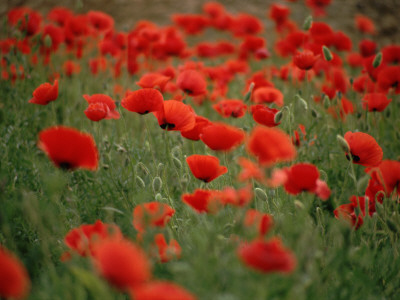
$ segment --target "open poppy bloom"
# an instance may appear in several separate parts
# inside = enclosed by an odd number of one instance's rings
[[[293,60],[293,62],[299,69],[304,70],[310,70],[314,65],[318,59],[319,59],[320,55],[314,55],[314,53],[310,50],[305,50],[302,52],[298,52],[294,55]]]
[[[253,93],[253,98],[252,98],[255,103],[274,103],[279,107],[283,106],[284,103],[283,96],[282,92],[277,89],[273,87],[262,87],[255,89]]]
[[[91,170],[96,170],[98,165],[98,151],[96,145],[92,136],[81,132],[73,128],[62,126],[54,126],[41,131],[39,135],[39,140],[38,147],[45,152],[56,166],[63,169],[72,170],[79,168]]]
[[[164,106],[164,110],[152,112],[156,117],[161,128],[170,131],[188,131],[193,129],[196,123],[195,114],[191,107],[179,101],[175,100],[168,100],[163,102]]]
[[[295,269],[296,263],[296,258],[290,250],[284,248],[279,238],[274,238],[268,241],[264,241],[260,239],[257,239],[249,243],[245,243],[239,246],[238,251],[239,258],[249,267],[264,273],[277,272],[290,273]]]
[[[156,88],[158,87],[161,92],[163,92],[168,81],[170,81],[171,77],[163,75],[164,74],[154,73],[145,73],[136,84],[140,86],[142,88]]]
[[[127,291],[138,286],[143,284],[150,279],[151,276],[150,265],[144,251],[136,245],[128,240],[124,239],[117,239],[112,238],[103,240],[95,245],[94,250],[94,254],[92,257],[95,267],[101,275],[115,287],[123,291]]]
[[[136,230],[140,232],[144,231],[150,227],[164,227],[168,223],[175,212],[175,210],[167,204],[154,201],[148,203],[140,204],[135,207],[133,211],[133,225]]]
[[[88,119],[89,119],[96,122],[106,118],[110,110],[109,110],[108,106],[103,103],[93,103],[88,105],[88,107],[84,112]]]
[[[232,187],[226,187],[222,190],[216,193],[215,198],[217,198],[224,205],[231,205],[241,207],[248,205],[253,198],[253,194],[251,189],[249,185],[239,189],[235,189]]]
[[[381,148],[373,137],[365,133],[361,132],[353,132],[348,131],[344,136],[345,141],[346,140],[348,144],[350,149],[350,153],[346,153],[347,160],[350,160],[350,155],[351,155],[353,163],[358,164],[365,166],[371,166],[371,167],[379,165],[382,160],[383,156],[383,152]]]
[[[132,296],[131,299],[138,300],[196,300],[197,298],[189,292],[183,288],[171,282],[163,281],[152,281],[148,283],[140,286],[130,291]]]
[[[392,194],[395,189],[397,189],[397,194],[400,195],[400,162],[393,160],[384,160],[376,167],[367,169],[366,172],[370,174],[371,178],[366,192],[366,195],[371,196],[374,200],[378,191],[384,191],[388,197]],[[376,191],[371,195],[370,195],[367,192],[371,188]],[[371,181],[374,181],[375,186],[371,186]]]
[[[263,170],[255,163],[248,159],[244,157],[239,157],[238,162],[238,163],[242,168],[242,170],[238,176],[238,180],[241,181],[246,181],[250,179],[254,179],[260,181],[262,181],[264,178]]]
[[[118,111],[116,111],[116,105],[114,100],[110,97],[107,95],[101,94],[85,95],[87,94],[83,95],[83,98],[88,102],[89,106],[92,104],[101,104],[104,108],[105,106],[106,114],[105,119],[119,119],[120,115]]]
[[[207,183],[228,172],[227,167],[219,165],[219,159],[216,157],[208,155],[192,155],[188,157],[187,156],[186,160],[192,173],[196,178],[201,180]]]
[[[202,134],[200,136],[201,140],[210,148],[213,150],[222,151],[229,151],[238,146],[242,143],[245,137],[244,131],[238,128],[222,123],[214,123],[209,126],[205,127]]]
[[[278,109],[270,108],[265,105],[259,104],[257,105],[252,105],[250,109],[254,120],[256,122],[259,124],[269,127],[274,127],[280,124],[280,122],[276,123],[275,118],[276,114],[280,111]]]
[[[175,239],[171,239],[168,245],[163,234],[161,233],[160,233],[155,235],[155,243],[157,247],[160,260],[163,263],[167,262],[175,258],[180,258],[181,252],[181,248],[177,241]]]
[[[201,116],[195,116],[195,125],[191,130],[185,131],[181,131],[181,135],[186,138],[192,140],[196,141],[200,140],[200,136],[202,133],[204,128],[212,124],[213,123],[206,118]]]
[[[247,145],[248,152],[249,152],[259,158],[259,163],[263,166],[270,166],[273,164],[280,162],[293,160],[296,156],[296,150],[293,145],[289,136],[285,133],[279,129],[275,128],[269,128],[265,127],[257,126],[252,132],[248,140]]]
[[[360,32],[370,34],[374,34],[376,29],[375,30],[375,26],[373,22],[369,17],[359,14],[355,16],[355,23],[357,28]]]
[[[184,71],[180,73],[177,79],[177,85],[179,88],[190,96],[197,96],[206,94],[207,90],[206,89],[207,85],[206,81],[201,73],[197,72],[199,71],[189,69]]]
[[[386,94],[380,93],[369,93],[364,96],[362,100],[363,102],[362,104],[364,109],[368,109],[368,111],[377,111],[381,112],[389,105],[392,100],[387,98]]]
[[[230,100],[223,100],[213,105],[213,107],[221,116],[226,117],[230,117],[239,118],[243,117],[248,106],[244,104],[242,100],[228,99]]]
[[[247,227],[251,227],[255,228],[260,238],[266,235],[273,224],[273,218],[270,214],[263,213],[255,209],[250,209],[246,211],[246,212],[244,220],[244,225]]]
[[[350,196],[350,203],[344,204],[340,206],[334,210],[334,214],[337,219],[341,219],[345,221],[350,223],[350,225],[357,229],[361,227],[363,223],[363,219],[366,215],[366,201],[368,201],[368,210],[370,217],[376,209],[371,209],[371,203],[373,203],[373,207],[375,207],[375,200],[368,199],[363,196]],[[356,215],[356,207],[362,212],[358,215]]]
[[[164,100],[162,94],[157,90],[153,88],[143,88],[130,93],[121,101],[121,106],[128,110],[128,111],[135,112],[139,114],[146,114],[150,112],[163,111]]]
[[[118,226],[111,224],[106,224],[99,220],[98,220],[93,224],[85,224],[71,230],[67,233],[64,239],[65,244],[72,250],[82,256],[87,256],[93,254],[93,244],[102,240],[110,237],[117,238],[122,238],[122,234]]]
[[[208,213],[212,213],[217,212],[222,205],[221,201],[216,197],[220,191],[210,190],[196,189],[193,194],[186,194],[182,195],[182,201],[194,209],[196,212],[201,213],[205,212]]]
[[[25,297],[28,293],[30,286],[30,280],[27,272],[25,268],[17,257],[1,246],[0,247],[0,297],[6,299],[10,298],[15,299],[20,299]]]
[[[58,96],[58,80],[55,80],[53,85],[47,82],[42,84],[38,87],[37,87],[33,93],[33,98],[29,100],[29,103],[32,103],[42,105],[46,105],[50,102],[56,100]]]

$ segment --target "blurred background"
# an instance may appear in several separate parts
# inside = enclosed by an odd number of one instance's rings
[[[118,30],[129,30],[139,20],[146,19],[154,22],[159,25],[167,25],[170,21],[170,16],[175,13],[200,13],[203,5],[208,0],[88,0],[1,0],[0,5],[0,16],[5,17],[9,9],[20,6],[29,6],[45,15],[53,6],[64,6],[73,10],[77,13],[84,13],[90,10],[100,10],[113,16]],[[400,0],[332,0],[332,4],[328,7],[326,21],[336,30],[343,30],[351,36],[355,33],[354,16],[359,13],[369,16],[375,23],[377,27],[377,40],[384,44],[400,42]],[[301,24],[310,11],[304,4],[305,0],[298,0],[294,2],[279,0],[222,0],[216,1],[225,5],[228,11],[234,14],[241,12],[253,14],[264,21],[267,30],[273,29],[273,24],[265,17],[271,4],[275,2],[287,5],[291,8],[291,18]]]

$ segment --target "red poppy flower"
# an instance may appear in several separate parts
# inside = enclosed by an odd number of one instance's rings
[[[96,244],[94,251],[93,260],[96,267],[100,274],[114,286],[121,290],[126,291],[141,285],[150,279],[151,276],[150,265],[144,251],[131,242],[125,239],[106,239]]]
[[[394,88],[396,93],[400,93],[400,66],[388,66],[382,67],[377,76],[377,82],[379,89],[383,92],[388,92],[390,88]]]
[[[69,231],[66,235],[64,239],[65,244],[72,250],[82,256],[93,255],[93,244],[110,237],[117,238],[122,238],[122,234],[118,226],[111,224],[106,224],[99,220],[98,220],[93,224],[88,224],[82,225]]]
[[[29,103],[32,103],[42,105],[46,105],[50,102],[56,100],[58,96],[58,80],[55,80],[53,85],[47,82],[42,84],[38,87],[37,87],[33,93],[33,98],[29,100]]]
[[[238,146],[242,143],[245,137],[244,131],[235,127],[221,123],[214,123],[209,126],[203,129],[203,133],[200,136],[201,140],[210,148],[213,150],[222,151],[229,151]]]
[[[242,170],[238,176],[238,180],[241,181],[246,181],[250,179],[254,179],[260,181],[264,179],[263,171],[253,162],[243,157],[239,157],[238,163],[242,168]]]
[[[78,74],[80,71],[80,66],[79,64],[69,60],[64,62],[63,67],[64,72],[66,75],[66,76],[70,77],[74,74]]]
[[[254,35],[258,33],[262,32],[263,28],[262,22],[257,18],[251,15],[247,14],[241,13],[234,19],[232,25],[231,24],[231,29],[235,36],[239,36]]]
[[[319,59],[320,55],[314,55],[313,51],[307,50],[302,51],[304,52],[298,52],[294,55],[293,60],[293,62],[299,69],[304,70],[309,70],[314,66],[315,62]]]
[[[296,156],[296,150],[293,145],[289,136],[285,133],[279,129],[275,128],[269,128],[257,126],[252,132],[247,143],[247,148],[250,153],[254,155],[259,158],[259,163],[264,166],[269,166],[276,163],[284,161],[289,161],[293,160]]]
[[[365,133],[359,132],[355,132],[353,133],[349,131],[344,136],[344,138],[347,142],[350,148],[350,154],[346,152],[346,157],[350,160],[349,154],[350,156],[351,154],[353,163],[358,164],[365,166],[377,166],[382,161],[383,153],[382,149],[378,144],[373,137]]]
[[[270,228],[272,227],[273,223],[273,219],[271,215],[264,213],[260,212],[254,209],[250,209],[246,211],[246,212],[244,220],[244,225],[247,227],[251,227],[256,228],[257,231],[259,236],[261,237],[267,234]]]
[[[103,103],[93,103],[88,106],[88,107],[84,112],[87,117],[88,118],[92,121],[94,121],[96,122],[106,118],[109,112],[109,110],[108,106]]]
[[[212,124],[213,123],[204,117],[200,116],[195,116],[195,125],[193,128],[193,129],[186,131],[181,131],[181,135],[186,138],[192,140],[196,141],[200,140],[200,136],[202,133],[204,128]]]
[[[389,104],[392,100],[387,98],[386,94],[380,93],[369,93],[364,96],[362,100],[363,102],[362,104],[364,109],[368,109],[368,111],[377,111],[382,112]]]
[[[248,205],[253,198],[253,194],[251,189],[249,185],[244,187],[237,190],[231,187],[227,187],[225,188],[221,191],[216,193],[215,197],[220,200],[223,205],[225,205],[230,204],[230,205],[242,207]]]
[[[378,167],[367,171],[371,174],[371,180],[374,179],[374,172],[376,176],[375,180],[378,181],[379,186],[383,186],[387,196],[390,196],[397,187],[397,194],[400,194],[400,162],[392,160],[383,160]],[[372,198],[375,199],[375,192]]]
[[[89,11],[87,14],[90,25],[99,33],[101,34],[105,34],[113,30],[114,28],[114,19],[109,15],[103,12],[99,11]]]
[[[189,292],[183,288],[173,283],[165,281],[152,281],[152,282],[140,286],[132,290],[131,291],[132,299],[139,300],[196,300],[197,298]]]
[[[272,272],[279,272],[290,273],[295,269],[296,263],[296,259],[291,251],[283,247],[279,238],[274,238],[268,241],[265,241],[257,239],[249,243],[245,243],[239,246],[238,251],[239,258],[249,267],[265,273]]]
[[[177,79],[177,85],[180,89],[186,93],[191,96],[197,96],[206,94],[207,90],[206,91],[207,84],[202,74],[195,70],[188,69],[180,73]]]
[[[306,0],[306,5],[312,9],[314,14],[317,16],[325,16],[326,12],[325,11],[325,7],[329,5],[331,5],[330,4],[332,0]]]
[[[205,212],[210,213],[216,212],[223,204],[218,200],[217,195],[219,191],[209,190],[196,189],[193,194],[182,194],[182,201],[194,209],[196,212],[201,213]]]
[[[173,100],[168,100],[163,102],[164,106],[164,110],[153,112],[157,119],[160,127],[169,131],[188,131],[193,129],[196,123],[195,114],[191,107],[179,101]]]
[[[105,118],[106,119],[117,119],[121,118],[119,112],[114,109],[116,109],[116,105],[114,100],[110,97],[106,95],[102,94],[94,94],[90,96],[88,95],[83,95],[83,98],[88,102],[89,106],[92,104],[102,104],[106,106],[108,108],[104,109],[107,111]]]
[[[163,111],[164,101],[162,94],[158,90],[151,88],[143,88],[130,93],[121,101],[121,106],[129,111],[134,112],[141,114],[146,114],[150,112]]]
[[[61,126],[54,126],[41,131],[39,135],[39,140],[38,147],[45,152],[57,167],[64,169],[73,170],[77,168],[82,168],[90,170],[96,170],[98,165],[98,151],[93,138],[90,134],[83,133],[73,128]]]
[[[188,34],[192,34],[192,35],[201,33],[208,25],[209,23],[209,19],[202,15],[190,14],[174,14],[172,17],[173,22],[180,27]]]
[[[169,261],[175,258],[180,258],[181,254],[181,248],[177,241],[175,239],[171,239],[168,245],[163,234],[161,233],[160,233],[155,235],[155,242],[158,249],[158,251],[159,257],[162,263],[168,262]]]
[[[140,232],[144,231],[150,227],[164,227],[170,220],[174,214],[175,210],[167,204],[154,201],[148,203],[140,204],[135,207],[133,211],[133,225],[136,230]]]
[[[39,31],[42,20],[42,16],[36,11],[28,7],[19,7],[12,9],[7,13],[8,21],[9,25],[15,26],[18,25],[20,30],[24,32],[28,35],[31,36]]]
[[[316,183],[319,176],[319,172],[316,166],[306,163],[300,163],[290,167],[287,171],[287,178],[284,185],[286,191],[290,194],[296,195],[304,191],[312,192],[316,189],[317,183]]]
[[[269,12],[269,16],[275,23],[278,30],[279,31],[282,26],[288,19],[290,13],[290,9],[286,5],[276,4],[278,3],[273,3],[270,7]]]
[[[28,293],[30,286],[30,280],[27,272],[25,268],[17,257],[4,248],[0,246],[0,296],[5,298],[20,299],[25,297]]]
[[[381,49],[383,60],[384,63],[389,64],[399,64],[400,62],[400,45],[389,45],[387,46],[386,46]]]
[[[228,171],[227,167],[219,165],[219,159],[216,157],[208,155],[192,155],[186,158],[186,162],[187,162],[191,171],[196,178],[202,180],[207,183],[212,181],[220,176],[224,174]]]
[[[269,127],[274,127],[280,124],[280,121],[279,123],[275,123],[275,117],[279,110],[273,108],[269,108],[268,106],[260,104],[256,105],[251,106],[251,111],[254,121],[258,123],[259,124]]]
[[[359,14],[355,16],[355,21],[357,29],[361,32],[364,33],[374,34],[376,29],[375,30],[375,26],[373,22],[369,17],[362,15]]]
[[[377,48],[377,43],[371,40],[364,39],[359,43],[359,47],[360,53],[362,56],[363,57],[368,57],[376,54]]]
[[[51,9],[47,15],[47,19],[56,23],[60,26],[64,26],[66,22],[69,18],[73,16],[73,12],[69,9],[64,7],[55,7]]]
[[[363,223],[363,216],[364,218],[366,214],[365,205],[366,201],[365,197],[352,196],[351,195],[350,200],[351,203],[341,205],[337,208],[334,210],[334,214],[337,219],[341,219],[346,221],[350,223],[351,226],[355,227],[355,229],[358,229]],[[358,207],[361,212],[357,217],[356,213],[355,208]],[[369,202],[369,207],[370,205],[370,200],[368,200]],[[372,215],[371,211],[369,215]]]
[[[227,100],[222,100],[218,102],[219,103],[213,105],[213,107],[221,116],[226,117],[230,117],[239,118],[243,117],[247,108],[247,107],[246,103],[245,105],[242,100],[231,99]]]
[[[163,75],[164,74],[154,73],[146,73],[146,74],[142,76],[138,82],[135,83],[144,89],[145,88],[159,88],[161,92],[163,92],[167,83],[170,81],[171,77]]]
[[[256,103],[274,103],[278,106],[280,107],[284,104],[282,92],[277,89],[273,87],[261,87],[254,90],[253,95],[253,101]]]

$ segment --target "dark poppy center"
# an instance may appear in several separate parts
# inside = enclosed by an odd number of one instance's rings
[[[360,157],[353,154],[351,154],[353,162],[354,161],[355,162],[359,162],[360,161]],[[346,154],[346,157],[349,161],[350,159],[350,158],[349,154]]]
[[[62,169],[65,170],[70,170],[74,167],[73,166],[70,162],[63,161],[65,162],[61,162],[57,165]]]
[[[172,130],[174,127],[175,129],[175,124],[169,123],[165,123],[159,126],[163,129],[170,130]]]
[[[147,110],[143,112],[138,113],[142,115],[150,113],[149,112],[149,110]]]
[[[188,94],[188,95],[192,95],[193,93],[193,91],[189,89],[184,89],[184,92]]]

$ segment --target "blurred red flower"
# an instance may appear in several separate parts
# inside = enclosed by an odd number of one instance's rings
[[[224,174],[228,171],[227,167],[219,165],[219,159],[216,157],[208,155],[192,155],[188,157],[187,156],[186,161],[192,173],[196,178],[201,180],[207,183],[212,181],[220,176]]]
[[[47,83],[47,82],[42,84],[34,90],[33,94],[33,98],[29,100],[29,103],[32,103],[42,105],[46,105],[50,102],[56,100],[58,96],[58,80],[55,80],[53,84]]]
[[[358,164],[365,166],[375,166],[379,165],[382,160],[383,156],[383,152],[381,148],[374,138],[368,134],[361,132],[353,132],[348,131],[344,136],[344,138],[347,142],[350,148],[350,153],[346,153],[347,160],[350,160],[350,155],[351,155],[353,163]]]

